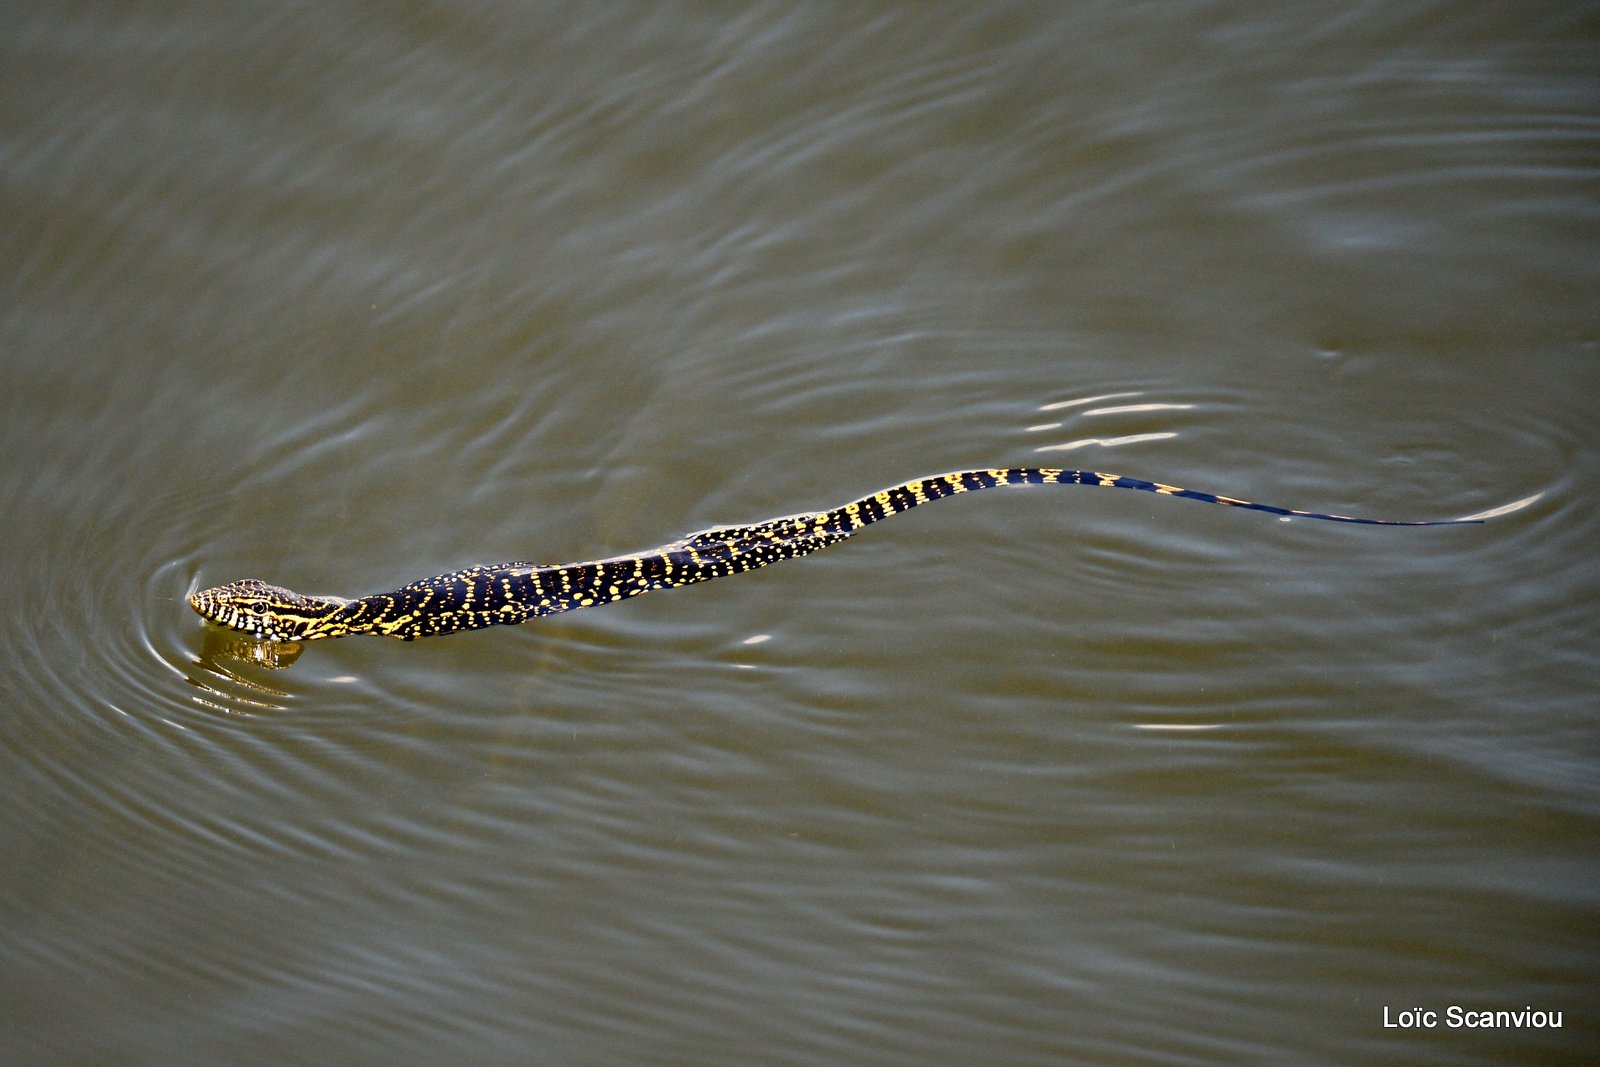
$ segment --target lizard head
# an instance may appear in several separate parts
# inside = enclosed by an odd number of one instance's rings
[[[188,598],[189,605],[204,618],[221,626],[252,636],[258,640],[277,642],[302,641],[338,636],[345,632],[336,622],[337,613],[349,602],[341,598],[304,595],[257,579],[245,579],[195,593]]]

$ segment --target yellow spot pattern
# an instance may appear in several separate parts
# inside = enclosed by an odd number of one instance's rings
[[[1100,472],[1033,468],[1011,468],[956,472],[902,483],[827,511],[785,517],[758,524],[709,529],[643,554],[547,567],[522,561],[470,568],[423,579],[393,591],[352,600],[304,595],[251,578],[197,593],[188,599],[193,609],[209,620],[264,641],[306,641],[360,634],[381,634],[407,640],[529,620],[541,616],[617,601],[654,590],[678,587],[759,568],[808,554],[842,541],[868,525],[926,503],[957,494],[1008,485],[1059,484],[1125,488],[1292,517],[1372,525],[1450,525],[1474,520],[1431,522],[1391,522],[1288,509]]]

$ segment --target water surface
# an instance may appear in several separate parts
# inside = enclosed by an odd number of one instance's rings
[[[1389,1063],[1594,1062],[1600,818],[1596,741],[1600,351],[1595,20],[1583,5],[582,5],[92,4],[12,4],[0,35],[1,547],[7,578],[0,848],[0,1025],[7,1063]],[[968,497],[903,516],[831,551],[755,574],[510,628],[410,644],[366,638],[313,645],[280,671],[232,658],[182,603],[194,588],[254,575],[307,591],[360,595],[475,562],[583,560],[653,547],[696,529],[826,507],[918,475],[1002,464],[1100,468],[1293,507],[1413,520],[1507,510],[1482,526],[1389,530],[1292,521],[1136,494],[1045,487]],[[1560,1010],[1562,1029],[1385,1029],[1385,1008]]]

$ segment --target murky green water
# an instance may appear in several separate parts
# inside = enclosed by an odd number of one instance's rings
[[[67,3],[10,4],[0,34],[0,496],[7,660],[0,751],[0,1060],[7,1064],[493,1064],[1592,1063],[1600,1044],[1597,409],[1600,398],[1600,24],[1579,3],[716,5]],[[586,559],[651,547],[702,527],[829,506],[915,475],[1001,464],[1102,468],[1293,507],[1419,519],[1510,509],[1480,527],[1346,528],[1093,489],[1008,490],[920,509],[817,556],[742,577],[516,627],[409,644],[367,638],[318,644],[276,672],[227,656],[182,602],[191,590],[247,575],[352,596],[476,562]],[[1562,1012],[1562,1028],[1451,1028],[1448,1007]],[[1416,1007],[1440,1013],[1434,1029],[1383,1025]]]

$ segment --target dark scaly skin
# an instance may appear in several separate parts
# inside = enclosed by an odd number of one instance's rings
[[[1291,517],[1384,526],[1452,525],[1470,521],[1393,522],[1287,509],[1100,472],[1026,468],[958,472],[904,483],[830,510],[784,517],[753,525],[713,528],[642,554],[556,566],[519,562],[474,567],[417,581],[394,591],[353,599],[302,595],[252,578],[193,594],[188,603],[206,619],[265,641],[306,641],[360,634],[379,634],[406,640],[504,624],[518,624],[541,616],[618,601],[643,593],[728,576],[814,552],[846,539],[867,525],[946,496],[1008,485],[1039,484],[1087,485],[1131,489]]]

